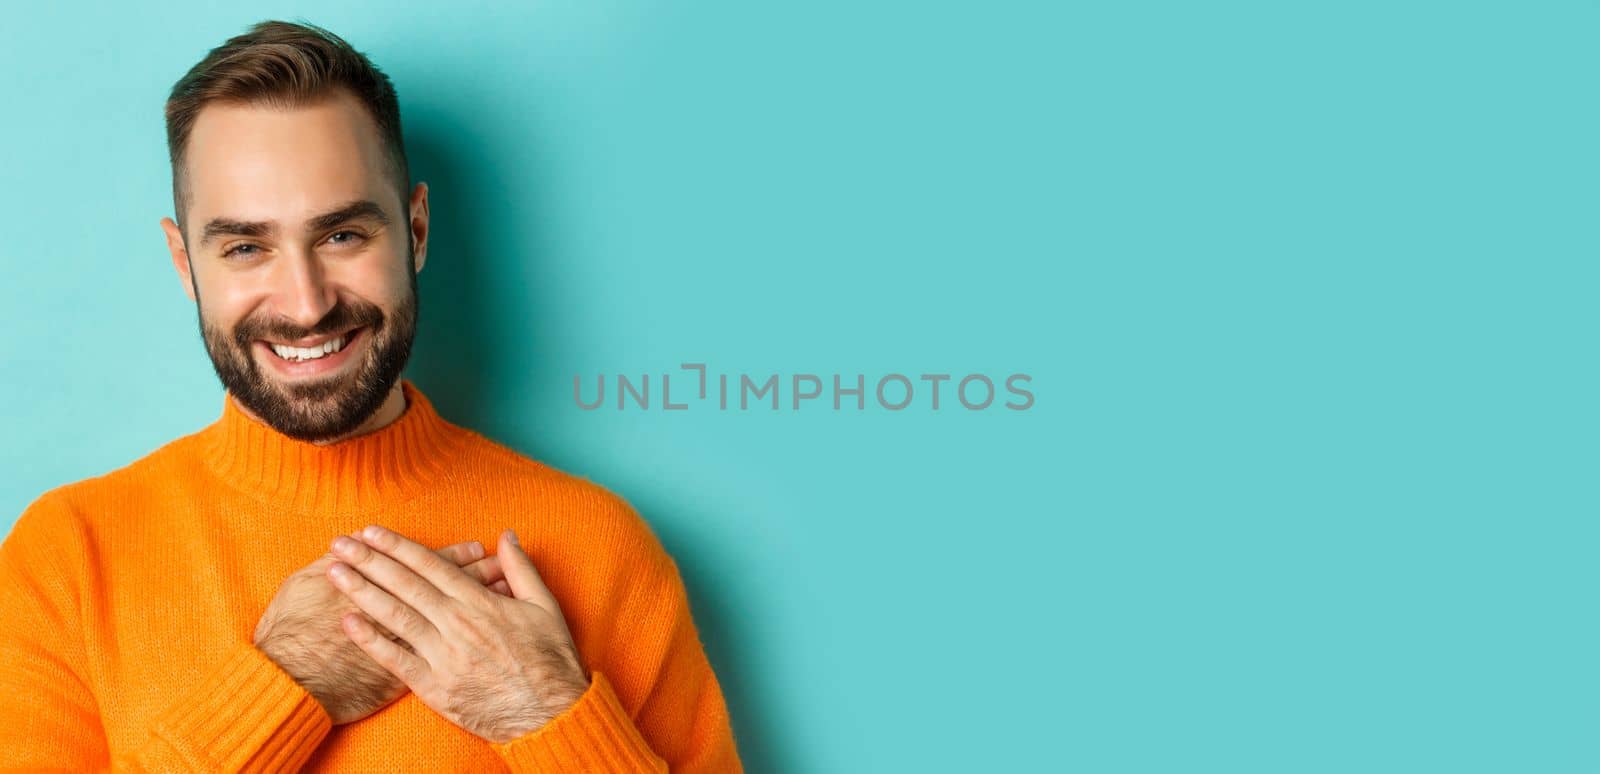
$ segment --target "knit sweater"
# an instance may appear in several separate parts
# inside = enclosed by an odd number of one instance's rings
[[[413,383],[402,381],[407,407],[396,421],[368,434],[323,446],[297,441],[244,414],[228,394],[218,420],[116,471],[48,490],[28,506],[0,546],[0,769],[417,772],[473,771],[742,772],[719,683],[704,655],[677,565],[629,502],[599,485],[526,457],[442,418]],[[432,548],[475,539],[492,549],[502,529],[513,528],[560,607],[591,683],[576,703],[541,727],[506,743],[491,743],[453,724],[409,692],[361,721],[335,726],[321,704],[251,642],[259,619],[284,578],[327,553],[332,539],[375,522]]]

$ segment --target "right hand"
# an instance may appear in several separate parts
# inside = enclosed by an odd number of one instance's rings
[[[254,644],[322,704],[336,726],[365,718],[405,693],[406,685],[368,655],[342,631],[341,617],[353,611],[367,619],[381,634],[409,649],[409,645],[367,616],[329,581],[326,570],[337,558],[331,551],[289,576],[282,584],[260,620],[254,634]],[[512,596],[496,556],[486,556],[482,544],[474,540],[437,549],[436,553],[454,562],[470,575],[504,596]]]

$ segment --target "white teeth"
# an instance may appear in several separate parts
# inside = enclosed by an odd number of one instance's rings
[[[345,341],[342,335],[317,346],[306,348],[275,344],[270,345],[274,352],[281,358],[292,361],[302,361],[320,358],[339,351],[343,348]]]

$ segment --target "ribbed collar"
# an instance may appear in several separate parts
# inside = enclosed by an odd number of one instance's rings
[[[462,430],[442,418],[413,382],[401,380],[407,406],[400,418],[373,432],[321,446],[289,437],[243,413],[232,394],[225,394],[222,417],[199,433],[206,464],[220,477],[235,488],[273,504],[322,511],[361,511],[406,498],[444,478],[446,463],[465,440]]]

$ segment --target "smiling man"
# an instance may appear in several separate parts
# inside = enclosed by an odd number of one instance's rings
[[[28,507],[0,547],[0,769],[439,771],[742,771],[721,690],[702,649],[677,565],[627,501],[591,482],[532,460],[441,417],[414,384],[402,378],[418,322],[417,282],[428,248],[428,188],[409,181],[396,96],[388,78],[337,36],[312,25],[265,21],[213,50],[174,86],[166,110],[176,218],[161,221],[174,268],[197,313],[206,351],[226,391],[218,420],[120,469],[45,492]]]

